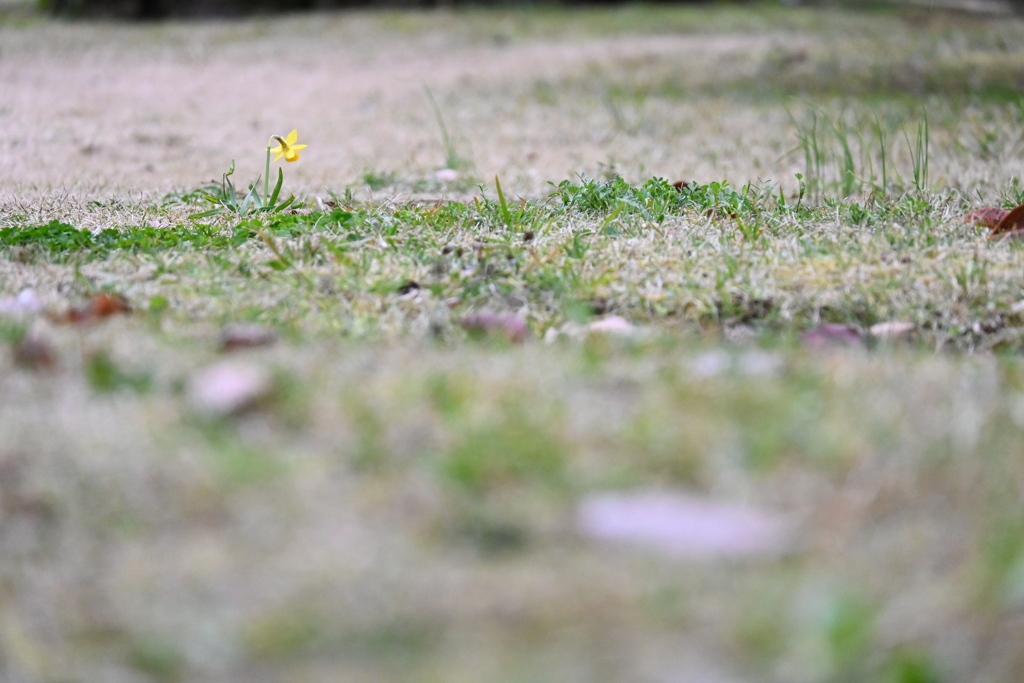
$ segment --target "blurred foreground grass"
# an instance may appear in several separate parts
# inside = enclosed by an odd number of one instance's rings
[[[327,342],[287,344],[221,359],[207,341],[168,345],[136,321],[124,319],[60,338],[61,371],[39,377],[8,369],[3,375],[5,667],[23,680],[98,680],[125,666],[162,680],[234,677],[262,680],[679,680],[1011,680],[1021,669],[1024,527],[1021,510],[1024,367],[1017,357],[959,358],[895,350],[816,352],[683,342],[672,336],[630,342],[596,335],[580,343],[496,349],[488,345],[368,347]],[[683,490],[782,514],[795,534],[766,557],[696,560],[586,541],[576,524],[576,505],[598,491]],[[193,395],[209,365],[224,363],[271,371],[270,387],[251,411],[220,417],[199,409]],[[126,373],[150,373],[146,385],[90,386],[85,365],[102,347]]]

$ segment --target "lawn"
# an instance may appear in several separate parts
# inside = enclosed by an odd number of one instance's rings
[[[62,23],[0,6],[0,380],[0,681],[430,682],[1018,683],[1024,672],[1024,247],[963,218],[976,209],[1024,204],[1024,21],[1004,15],[904,8],[835,9],[760,5],[314,14],[210,23]],[[264,189],[266,148],[295,128],[305,148],[295,163],[271,160],[268,190],[283,179],[274,203]]]

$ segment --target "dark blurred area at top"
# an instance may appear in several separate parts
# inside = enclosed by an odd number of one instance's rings
[[[40,0],[42,8],[52,14],[67,17],[98,17],[145,20],[191,17],[228,17],[270,13],[351,8],[428,8],[463,6],[570,6],[632,4],[618,0],[206,0]],[[791,0],[786,4],[865,5],[901,4],[874,0]],[[662,0],[661,4],[712,4],[716,0]],[[1006,4],[1020,13],[1024,8],[1024,0],[1006,0]],[[949,9],[958,3],[947,0],[936,5]],[[919,0],[910,4],[928,6],[927,0]],[[734,0],[733,4],[741,4],[743,0]]]
[[[70,17],[111,17],[147,20],[180,17],[224,17],[283,12],[353,8],[430,8],[464,6],[530,6],[603,5],[626,4],[615,0],[530,0],[525,2],[514,0],[41,0],[43,8],[53,14]],[[709,0],[683,0],[679,4],[708,4]]]

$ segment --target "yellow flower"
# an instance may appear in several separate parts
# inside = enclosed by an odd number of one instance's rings
[[[283,155],[287,162],[292,162],[297,161],[300,157],[298,151],[306,148],[308,145],[300,144],[295,144],[297,137],[297,130],[293,130],[285,139],[279,136],[273,136],[274,140],[278,141],[279,146],[270,150],[272,154],[276,154],[275,161],[279,161]]]

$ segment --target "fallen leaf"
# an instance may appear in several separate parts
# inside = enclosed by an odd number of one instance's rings
[[[580,504],[577,516],[577,527],[583,535],[595,540],[628,543],[652,548],[676,557],[697,558],[714,558],[777,555],[786,549],[790,532],[789,525],[780,517],[763,510],[679,493],[650,491],[625,494],[606,494],[591,496]]]
[[[75,324],[90,322],[122,313],[130,313],[132,309],[128,301],[124,296],[114,293],[102,293],[93,296],[81,306],[72,308],[65,314],[61,320],[63,322]]]
[[[222,417],[240,413],[255,407],[271,395],[272,383],[270,373],[263,368],[229,362],[223,362],[207,368],[197,375],[191,385],[191,403],[197,412],[211,416]]]
[[[13,348],[13,358],[15,363],[22,367],[34,370],[51,370],[55,368],[57,363],[55,354],[50,345],[41,339],[26,334]]]
[[[992,229],[988,236],[989,239],[999,236],[1019,237],[1024,233],[1024,203],[1009,211]]]
[[[1009,214],[1009,211],[1003,209],[992,207],[977,209],[970,212],[964,217],[964,221],[973,224],[986,227],[993,229],[1005,216]]]
[[[258,347],[271,345],[277,341],[277,336],[274,331],[259,325],[251,324],[233,324],[225,326],[221,339],[221,350],[225,352],[235,351],[240,349]]]
[[[877,338],[887,340],[892,340],[908,336],[917,328],[914,323],[903,321],[888,321],[875,324],[870,329],[871,335]]]
[[[459,323],[471,335],[481,337],[488,336],[499,337],[513,343],[522,343],[526,338],[529,331],[525,321],[512,314],[482,312],[465,315]]]
[[[860,334],[852,328],[842,324],[826,324],[806,332],[801,336],[804,344],[813,348],[821,349],[840,346],[850,347],[861,346],[862,342]]]

